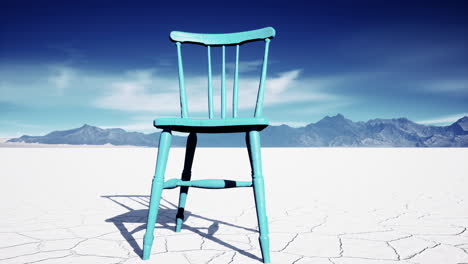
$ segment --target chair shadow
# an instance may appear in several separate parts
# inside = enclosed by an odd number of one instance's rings
[[[143,251],[135,239],[134,234],[142,230],[146,230],[148,209],[135,209],[128,205],[128,203],[136,203],[148,208],[149,204],[150,196],[146,195],[103,195],[102,198],[108,199],[122,207],[126,208],[128,212],[113,217],[105,220],[114,224],[121,234],[133,249],[136,254],[142,257]],[[213,236],[218,230],[220,224],[258,233],[258,230],[240,226],[230,223],[209,218],[194,214],[189,211],[184,210],[185,218],[182,228],[190,231],[214,242],[238,252],[239,253],[255,260],[262,261],[262,259],[244,250],[240,249]],[[163,198],[160,200],[164,201],[172,207],[161,204],[158,213],[156,228],[175,229],[175,222],[178,206]],[[189,217],[193,217],[212,222],[212,223],[208,228],[202,227],[193,227],[186,224],[185,222]],[[129,223],[141,224],[132,230],[128,230],[125,225]]]

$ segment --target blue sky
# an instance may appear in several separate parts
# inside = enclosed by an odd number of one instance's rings
[[[219,1],[200,4],[180,1],[171,5],[158,4],[158,1],[3,1],[0,19],[0,136],[40,135],[55,130],[79,127],[85,123],[102,127],[121,127],[128,130],[152,132],[152,118],[179,116],[177,71],[175,46],[168,38],[170,30],[196,32],[219,33],[242,31],[271,26],[277,30],[277,37],[272,41],[264,113],[275,124],[284,123],[297,126],[317,121],[327,115],[343,114],[354,121],[381,118],[407,117],[412,120],[435,125],[448,124],[468,113],[468,8],[464,1],[340,1],[329,1],[304,3],[300,1]],[[183,47],[190,110],[194,116],[206,116],[206,54],[203,47]],[[254,112],[247,106],[255,100],[251,95],[257,84],[260,69],[262,43],[241,47],[240,114],[249,116]],[[220,63],[216,62],[213,66],[218,96]],[[235,55],[232,50],[227,50],[227,61],[232,63]],[[213,50],[213,60],[220,61],[220,50]]]

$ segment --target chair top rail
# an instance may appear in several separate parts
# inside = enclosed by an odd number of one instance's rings
[[[171,31],[170,36],[171,40],[175,42],[185,42],[198,44],[205,45],[235,45],[240,44],[246,42],[265,39],[274,37],[276,33],[274,28],[270,27],[265,27],[265,28],[254,30],[234,33],[216,34],[193,33],[177,31]]]

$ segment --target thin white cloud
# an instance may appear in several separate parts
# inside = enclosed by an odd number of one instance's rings
[[[452,115],[437,117],[430,119],[428,119],[416,121],[416,123],[431,125],[444,125],[451,124],[455,122],[459,119],[465,116],[468,116],[468,113],[459,113],[461,114],[456,114]]]
[[[98,98],[95,102],[95,105],[102,108],[115,109],[127,111],[148,111],[160,114],[174,113],[179,112],[179,97],[178,84],[177,80],[169,79],[163,76],[159,76],[154,70],[139,70],[127,73],[128,80],[117,81],[110,84],[110,90],[109,94]],[[318,91],[318,88],[326,87],[329,84],[316,84],[315,89],[292,89],[296,87],[303,87],[307,85],[308,79],[301,80],[299,78],[301,70],[297,69],[290,71],[281,73],[268,79],[266,85],[265,104],[292,103],[299,101],[306,101],[323,100],[332,98],[334,96]],[[189,112],[201,113],[207,111],[207,81],[205,76],[188,76],[186,79],[186,86]],[[239,109],[253,108],[255,103],[258,90],[259,78],[246,77],[240,80],[239,85]],[[219,88],[221,84],[220,76],[213,76],[213,84],[215,108],[219,108],[220,97]],[[232,80],[226,81],[227,99],[229,106],[232,99]]]
[[[293,82],[297,80],[301,71],[302,70],[291,70],[293,71],[284,72],[279,74],[279,77],[271,79],[267,81],[267,86],[271,93],[276,94],[284,92],[287,88],[291,86]]]
[[[0,83],[2,88],[0,94],[6,102],[25,102],[37,105],[73,105],[83,107],[93,106],[104,109],[119,110],[129,114],[145,115],[153,118],[167,116],[175,117],[180,113],[179,88],[177,77],[173,73],[169,76],[155,68],[147,69],[136,69],[117,74],[88,72],[65,65],[44,67],[42,71],[35,70],[36,75],[28,74],[36,83],[33,90],[29,81],[23,84],[18,80],[1,79]],[[264,105],[270,111],[276,111],[274,105],[289,105],[302,102],[313,107],[318,104],[335,105],[344,99],[329,90],[346,82],[350,78],[339,76],[314,78],[308,77],[303,77],[301,68],[283,72],[268,74],[265,90]],[[207,75],[197,75],[195,76],[186,76],[186,87],[189,112],[192,117],[206,117],[208,112],[207,99]],[[239,80],[239,112],[249,115],[254,111],[260,76],[242,76]],[[214,75],[213,80],[214,104],[216,117],[220,112],[220,93],[221,79],[219,75]],[[227,99],[227,115],[231,116],[233,80],[229,78],[226,84]],[[59,92],[67,91],[66,96],[53,96]]]
[[[164,113],[174,113],[178,111],[179,100],[178,85],[177,80],[169,79],[161,76],[157,76],[154,69],[148,69],[144,70],[134,70],[126,72],[124,80],[115,81],[110,83],[108,88],[108,94],[96,99],[95,104],[97,107],[111,109],[129,111],[140,111]],[[199,79],[194,83],[199,83]],[[187,82],[190,80],[187,77]]]
[[[57,65],[53,66],[50,66],[49,71],[50,69],[50,75],[48,79],[48,81],[56,87],[59,94],[63,94],[64,89],[68,87],[69,87],[72,82],[75,75],[75,70],[70,67],[61,65]]]
[[[431,92],[442,93],[457,93],[455,94],[464,93],[468,93],[468,80],[462,79],[458,79],[454,80],[449,80],[433,81],[429,83],[425,83],[420,86],[422,86],[424,90]]]
[[[239,73],[245,73],[259,71],[259,70],[263,64],[263,60],[253,60],[249,61],[239,61]],[[226,65],[226,69],[231,72],[234,72],[235,70],[235,63],[227,63]]]
[[[157,64],[160,66],[164,67],[168,67],[173,65],[173,61],[172,59],[164,58],[158,58],[157,60]]]

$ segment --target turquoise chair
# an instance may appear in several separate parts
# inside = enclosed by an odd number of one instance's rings
[[[275,35],[275,30],[271,27],[243,32],[224,34],[203,34],[174,31],[169,35],[176,45],[178,58],[181,118],[163,118],[154,120],[154,126],[163,130],[160,136],[155,173],[152,184],[151,195],[146,232],[144,238],[143,259],[149,259],[154,236],[154,230],[161,198],[162,190],[180,187],[180,192],[175,231],[180,232],[184,218],[184,210],[189,187],[216,189],[239,187],[253,187],[255,199],[258,224],[260,233],[259,240],[264,263],[270,263],[268,222],[266,213],[264,181],[262,170],[260,138],[259,132],[268,126],[268,119],[263,117],[262,113],[269,47],[270,41]],[[197,141],[197,133],[233,133],[240,132],[246,133],[246,141],[252,173],[252,181],[238,181],[215,179],[191,180],[191,169]],[[208,72],[208,119],[203,119],[190,118],[188,109],[185,86],[181,47],[183,42],[207,46]],[[238,91],[239,57],[240,45],[250,42],[264,40],[265,46],[263,64],[255,108],[254,117],[246,118],[238,118]],[[185,160],[181,179],[173,179],[164,181],[164,175],[173,131],[189,133],[187,141]],[[220,46],[222,50],[221,101],[221,118],[214,118],[211,55],[211,48]],[[232,117],[226,117],[226,69],[225,54],[226,46],[235,46],[236,54],[233,88]]]

